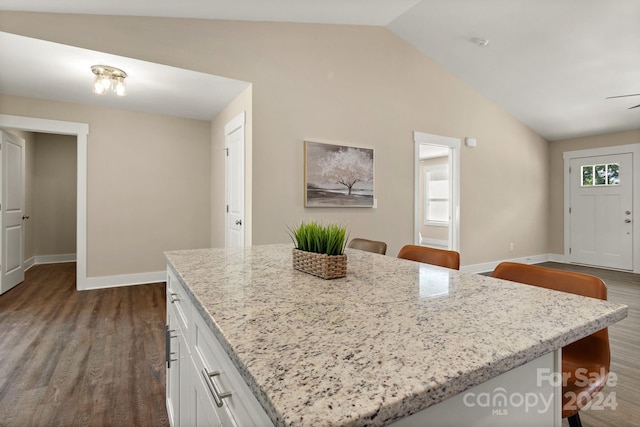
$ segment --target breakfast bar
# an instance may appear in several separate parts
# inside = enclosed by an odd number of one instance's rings
[[[172,425],[197,425],[214,416],[207,409],[207,401],[218,414],[213,419],[223,425],[327,426],[438,425],[500,425],[524,425],[560,425],[559,385],[550,380],[559,369],[560,348],[627,317],[627,307],[623,305],[350,249],[346,278],[326,280],[292,269],[292,245],[277,244],[228,249],[199,249],[167,252],[167,404]]]

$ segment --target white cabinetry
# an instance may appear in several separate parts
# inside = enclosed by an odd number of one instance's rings
[[[186,303],[184,291],[171,271],[167,276],[167,289],[166,302],[167,308],[166,319],[167,323],[166,330],[166,403],[170,422],[172,426],[178,426],[187,413],[182,414],[181,407],[181,388],[181,379],[188,374],[188,364],[184,363],[190,359],[188,352],[187,339],[189,326],[188,321],[189,307]]]
[[[254,426],[272,426],[271,421],[231,361],[205,321],[193,305],[183,285],[168,265],[167,274],[167,370],[166,382],[167,408],[172,427],[211,426],[235,427]]]

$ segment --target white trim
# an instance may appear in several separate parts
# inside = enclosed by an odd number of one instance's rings
[[[448,240],[444,240],[427,238],[422,238],[420,244],[421,242],[421,245],[439,248],[446,249],[448,248]]]
[[[25,262],[23,263],[25,272],[33,266],[35,265],[35,257],[32,257],[27,260],[23,261]]]
[[[76,254],[59,254],[55,255],[43,255],[31,257],[29,260],[25,261],[25,264],[30,263],[30,266],[34,265],[47,264],[57,263],[76,262],[77,260]]]
[[[571,262],[563,255],[565,254],[549,254],[549,261],[554,262],[568,264]]]
[[[225,135],[227,135],[244,126],[246,122],[246,113],[244,110],[225,125]]]
[[[420,223],[419,206],[420,202],[419,187],[420,144],[428,144],[449,147],[449,180],[451,191],[451,210],[450,214],[452,219],[449,229],[449,249],[460,252],[460,158],[461,138],[456,138],[430,134],[414,131],[413,135],[414,145],[414,244],[420,244]]]
[[[536,264],[545,262],[550,261],[550,254],[538,254],[540,255],[535,255],[523,257],[490,262],[470,265],[461,266],[460,271],[468,273],[484,273],[493,271],[497,265],[503,262],[514,262],[526,264]]]
[[[638,197],[640,186],[640,144],[630,144],[626,145],[569,151],[563,153],[564,164],[563,168],[564,184],[564,259],[570,262],[571,258],[569,251],[571,244],[570,222],[571,218],[569,213],[571,188],[569,169],[571,160],[579,158],[630,153],[633,159],[633,185],[634,187],[632,220],[634,224],[640,224],[640,197]],[[633,273],[640,273],[640,231],[638,227],[634,227],[633,254]]]
[[[87,278],[83,290],[90,290],[110,288],[121,287],[125,286],[147,284],[165,282],[167,272],[165,271],[119,275],[96,277]]]
[[[85,123],[80,123],[0,114],[0,128],[7,128],[27,131],[71,135],[76,135],[77,141],[77,234],[76,249],[77,253],[76,280],[78,290],[88,289],[87,272],[87,156],[87,144],[89,129],[89,125]]]
[[[76,262],[77,260],[76,254],[60,254],[58,255],[50,255],[34,256],[24,261],[25,271],[32,267],[36,265],[57,263]]]

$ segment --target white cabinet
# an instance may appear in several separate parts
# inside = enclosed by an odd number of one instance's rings
[[[188,341],[191,305],[184,289],[172,271],[168,270],[167,279],[167,290],[166,301],[167,309],[166,318],[167,322],[166,339],[166,402],[170,425],[175,427],[180,425],[187,426],[191,424],[191,415],[187,407],[189,403],[189,385],[186,379],[190,377],[191,363],[191,357],[189,352]]]
[[[172,427],[211,426],[234,427],[257,426],[261,427],[273,425],[271,421],[229,358],[200,313],[193,305],[183,285],[168,265],[167,274],[167,373],[166,382],[167,408]]]
[[[169,419],[171,426],[178,425],[179,416],[180,398],[179,388],[180,370],[179,358],[180,354],[180,345],[178,333],[179,328],[175,316],[174,310],[167,306],[166,346],[166,402]]]

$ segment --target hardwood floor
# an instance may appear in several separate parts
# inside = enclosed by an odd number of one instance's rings
[[[603,410],[585,409],[579,412],[583,427],[640,427],[640,275],[636,274],[558,263],[545,263],[540,265],[553,268],[580,272],[597,276],[604,280],[608,288],[608,300],[628,305],[628,318],[609,327],[609,335],[611,351],[611,372],[617,375],[617,384],[612,387],[607,386],[603,391],[604,396],[610,396],[612,402],[618,405],[614,408],[605,404]],[[563,426],[568,426],[567,420],[563,420]]]
[[[0,297],[0,426],[168,426],[165,403],[164,327],[165,321],[165,297],[164,284],[158,284],[79,292],[75,290],[75,263],[37,265],[26,272],[26,281]]]
[[[165,295],[163,283],[158,284],[79,292],[75,290],[75,263],[36,266],[27,271],[25,282],[0,297],[0,426],[168,426],[165,404],[164,326],[165,322]],[[640,427],[640,275],[555,263],[545,263],[544,266],[583,272],[601,277],[608,284],[609,300],[629,305],[628,318],[609,328],[612,357],[611,370],[618,376],[618,385],[605,389],[605,394],[615,393],[616,409],[581,410],[583,427]]]

